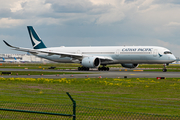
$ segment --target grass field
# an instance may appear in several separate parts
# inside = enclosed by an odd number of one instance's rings
[[[19,109],[27,109],[34,110],[37,104],[39,107],[35,110],[40,110],[42,109],[49,112],[53,112],[52,110],[60,112],[68,112],[64,110],[58,108],[59,104],[62,106],[73,104],[72,103],[66,94],[66,91],[70,93],[77,103],[77,115],[84,115],[89,117],[90,120],[92,116],[102,116],[108,114],[112,117],[111,112],[104,112],[104,110],[117,111],[122,111],[121,114],[125,117],[132,116],[128,119],[131,119],[139,113],[145,113],[146,118],[151,119],[147,114],[153,115],[157,114],[164,115],[171,115],[175,116],[180,114],[180,102],[179,104],[180,96],[180,78],[170,78],[158,80],[153,78],[133,78],[129,79],[111,78],[83,78],[85,79],[78,78],[66,79],[68,78],[53,79],[37,78],[39,79],[27,78],[0,78],[0,108],[5,105],[6,106]],[[45,69],[47,69],[52,66],[57,67],[54,69],[74,69],[80,66],[79,64],[18,64],[10,63],[12,64],[3,63],[0,68],[30,69],[43,69],[40,71],[13,71],[11,75],[25,75],[29,74],[33,75],[66,74],[81,74],[83,73],[63,72],[48,72],[42,71]],[[180,65],[172,64],[168,66],[168,72],[180,72]],[[139,65],[139,68],[163,68],[162,65]],[[33,115],[28,116],[28,118],[25,113],[23,120],[29,118],[33,119]],[[7,112],[5,116],[13,116],[10,118],[15,118],[12,114]],[[146,71],[162,71],[161,69],[145,70]],[[118,64],[116,65],[111,65],[108,67],[122,67]],[[91,113],[104,113],[101,115],[95,114],[87,115]],[[114,114],[118,119],[119,117],[119,112]],[[48,104],[55,104],[49,107]],[[139,116],[134,119],[141,119]],[[2,114],[0,110],[0,119]],[[159,117],[163,119],[167,117]],[[70,110],[68,113],[72,113]],[[130,115],[126,114],[130,112]],[[44,116],[45,119],[48,116]],[[43,119],[40,116],[39,119]]]
[[[0,65],[0,68],[8,68],[23,69],[47,69],[52,66],[57,68],[54,69],[76,69],[82,65],[79,64],[75,64],[71,63],[73,64],[65,63],[55,63],[39,64],[34,64],[28,63],[30,64],[23,63],[17,64],[19,63],[4,63]],[[161,64],[141,64],[137,67],[140,68],[163,68],[163,65]],[[169,64],[171,65],[167,66],[167,69],[173,69],[171,68],[176,69],[174,68],[179,69],[180,69],[180,64]],[[116,65],[108,65],[108,67],[116,67],[120,68],[123,67],[119,64],[114,64]]]
[[[11,72],[11,75],[55,75],[70,74],[87,74],[87,73],[79,72],[54,72],[40,71],[6,71],[7,72]],[[1,74],[1,73],[5,71],[1,71],[0,72],[1,75],[10,75],[8,74]],[[90,73],[88,73],[88,74],[92,74]]]
[[[85,106],[93,108],[98,108],[102,109],[115,110],[143,113],[157,114],[168,115],[180,115],[180,102],[179,104],[180,97],[179,92],[180,94],[180,78],[173,78],[163,79],[159,80],[151,78],[139,78],[125,79],[97,78],[75,79],[77,78],[69,79],[64,78],[58,79],[45,79],[41,78],[37,79],[29,78],[11,78],[7,79],[3,78],[0,78],[0,101],[5,101],[21,103],[37,103],[52,104],[50,103],[57,104],[66,104],[71,102],[65,93],[69,92],[76,101],[78,106]]]
[[[59,63],[43,63],[45,64],[41,63],[37,64],[39,63],[27,63],[29,64],[23,63],[2,63],[0,66],[0,68],[8,68],[23,69],[47,69],[51,67],[52,66],[57,68],[54,69],[76,69],[81,65],[79,64],[75,64],[71,63],[73,64]]]
[[[142,71],[149,71],[158,72],[162,72],[162,69],[149,69],[147,70],[148,69]],[[180,69],[168,69],[167,72],[180,72]]]

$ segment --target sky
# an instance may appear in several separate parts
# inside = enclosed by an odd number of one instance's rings
[[[32,48],[32,46],[27,29],[27,26],[33,26],[47,47],[70,46],[119,46],[124,45],[129,46],[133,45],[138,46],[161,46],[169,49],[175,56],[180,57],[180,14],[180,0],[10,0],[4,1],[1,0],[0,9],[0,37],[1,41],[0,48],[0,53],[9,53],[24,54],[24,52],[15,51],[5,45],[2,40],[5,40],[9,43],[15,46]]]

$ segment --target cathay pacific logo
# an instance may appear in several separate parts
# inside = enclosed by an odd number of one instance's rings
[[[158,53],[159,57],[160,57],[164,56],[162,55]]]
[[[33,35],[31,31],[31,33],[32,41],[34,42],[34,46],[32,47],[35,47],[42,42],[37,40],[36,40]]]

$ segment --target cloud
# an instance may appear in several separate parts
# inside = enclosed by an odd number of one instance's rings
[[[24,26],[31,25],[38,29],[41,33],[41,37],[52,39],[52,37],[56,40],[49,42],[53,47],[55,42],[60,42],[57,40],[65,39],[70,41],[72,40],[83,45],[87,45],[87,43],[94,45],[120,45],[124,43],[127,45],[155,45],[157,39],[162,41],[157,43],[164,45],[172,43],[173,45],[180,44],[179,40],[180,36],[179,32],[180,30],[180,15],[179,17],[180,9],[180,4],[179,0],[72,0],[10,0],[4,1],[0,4],[0,30],[2,35],[7,35],[10,33],[16,32],[15,29],[18,29],[19,33],[27,32]],[[25,39],[29,39],[27,33],[26,37],[22,37],[22,34],[16,34],[21,41]],[[69,45],[70,43],[63,40],[63,44]],[[53,36],[48,36],[47,32]],[[163,40],[166,43],[162,43]],[[175,47],[179,50],[180,48]]]
[[[7,8],[0,8],[0,18],[4,18],[8,17],[12,15],[11,12],[11,10]]]
[[[175,4],[180,4],[180,1],[178,0],[154,0],[153,3],[162,4],[168,4],[166,3]]]
[[[173,54],[174,52],[176,56],[179,56],[178,52],[175,51],[179,50],[180,46],[180,45],[171,43],[170,42],[166,42],[161,40],[157,40],[157,44],[160,46],[166,47],[167,48],[171,50],[172,52],[173,50]]]
[[[178,14],[180,12],[180,8],[175,3],[179,1],[175,0],[166,0],[166,2],[159,0],[157,2],[153,0],[73,0],[75,1],[69,0],[18,0],[16,1],[10,0],[11,2],[7,2],[3,3],[5,7],[0,11],[0,15],[4,16],[4,18],[20,19],[24,19],[24,21],[29,22],[29,19],[38,20],[39,19],[46,18],[46,20],[51,19],[60,19],[51,22],[57,22],[53,24],[57,24],[62,25],[70,22],[67,21],[71,21],[75,20],[75,23],[78,19],[84,21],[83,23],[89,24],[90,22],[96,25],[100,24],[107,25],[113,24],[115,23],[119,24],[123,22],[124,23],[137,23],[137,25],[143,26],[152,27],[152,25],[158,25],[156,27],[170,23],[176,16],[177,21],[174,22],[179,22],[180,18]],[[44,21],[42,23],[46,24]],[[64,21],[64,23],[61,22]],[[49,22],[48,23],[49,26]]]
[[[56,12],[59,13],[84,13],[90,11],[92,8],[93,10],[93,7],[91,3],[92,2],[90,2],[87,0],[82,0],[84,1],[80,0],[75,1],[65,0],[57,1],[55,0],[51,1],[47,0],[46,3],[50,3],[52,5],[52,9]]]
[[[180,26],[180,22],[171,22],[166,25],[164,26],[169,26],[171,27],[178,26],[176,27]]]
[[[165,47],[170,47],[175,46],[175,45],[168,43],[170,42],[165,42],[161,40],[157,40],[157,44]]]
[[[84,13],[84,15],[92,15],[104,13],[108,11],[108,9],[112,6],[108,5],[95,5],[91,2],[88,0],[78,0],[74,1],[68,0],[63,0],[59,1],[55,0],[51,1],[53,0],[46,0],[46,4],[47,3],[51,4],[51,9],[56,13],[63,14],[67,13],[65,14],[70,14],[71,16],[75,15],[74,16],[79,14],[80,13]]]
[[[154,24],[158,25],[162,25],[162,23],[167,24],[169,18],[166,17],[169,15],[175,18],[175,15],[170,14],[175,11],[180,11],[177,5],[169,5],[169,2],[165,5],[160,4],[160,1],[157,3],[152,0],[144,0],[146,1],[140,0],[73,0],[75,1],[67,0],[59,0],[61,1],[55,0],[19,0],[8,4],[5,12],[5,8],[3,13],[8,13],[7,15],[13,19],[24,19],[24,21],[29,22],[32,18],[36,23],[36,20],[41,21],[43,23],[50,26],[50,22],[46,22],[42,20],[37,20],[44,18],[45,20],[52,19],[57,23],[51,23],[52,24],[57,24],[61,25],[70,23],[67,21],[75,21],[74,25],[78,19],[84,23],[88,24],[92,23],[96,25],[108,25],[116,23],[118,24],[122,23],[136,23],[142,26],[146,25],[146,26],[150,27]],[[173,12],[166,12],[167,9]],[[11,12],[8,11],[11,10]]]
[[[21,5],[21,3],[24,3],[22,2],[24,1],[20,0],[18,1],[17,1],[11,4],[11,9],[10,7],[11,12],[16,12],[23,9]],[[26,1],[27,0],[25,0],[25,1]]]
[[[22,24],[23,22],[24,21],[19,19],[5,18],[1,18],[0,21],[0,28],[9,28],[13,26],[17,26]]]
[[[103,24],[103,25],[112,23],[119,22],[125,18],[125,16],[123,12],[119,12],[115,11],[113,12],[111,12],[103,14],[100,16],[99,17],[96,21],[96,24]]]

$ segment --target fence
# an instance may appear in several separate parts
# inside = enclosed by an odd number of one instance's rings
[[[27,119],[32,120],[36,119],[41,120],[46,120],[52,119],[50,120],[56,119],[54,120],[61,119],[67,119],[67,120],[71,119],[76,120],[74,119],[81,120],[109,120],[113,119],[120,120],[118,119],[134,120],[138,119],[139,120],[145,120],[143,119],[150,120],[165,120],[163,119],[170,120],[180,120],[180,116],[163,115],[151,114],[139,113],[131,112],[127,112],[115,110],[101,109],[84,106],[81,106],[77,105],[76,107],[76,103],[68,93],[67,93],[70,99],[72,100],[73,104],[44,104],[24,103],[10,102],[4,101],[0,101],[0,119],[7,119],[22,120]]]
[[[61,119],[65,117],[71,117],[75,120],[76,114],[75,116],[76,110],[75,112],[76,107],[76,103],[67,91],[67,94],[73,103],[73,108],[72,105],[64,104],[63,105],[57,104],[42,104],[24,103],[19,103],[3,101],[0,101],[0,119],[35,119]],[[70,112],[73,111],[73,114]]]

